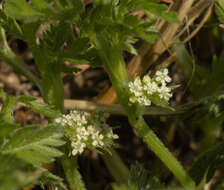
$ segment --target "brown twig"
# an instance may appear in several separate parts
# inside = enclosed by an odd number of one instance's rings
[[[205,15],[195,30],[194,29],[188,37],[187,35],[187,38],[183,40],[183,43],[185,43],[191,40],[199,31],[204,25],[205,23],[208,19],[211,14],[213,6],[213,5],[214,4],[210,5],[208,9],[205,14]]]
[[[179,38],[180,38],[180,36],[184,34],[184,33],[189,27],[202,13],[207,7],[212,7],[213,5],[213,0],[203,0],[199,1],[196,5],[194,5],[186,16],[185,18],[185,22],[186,22],[184,27],[179,33],[178,32],[174,38],[174,42],[175,41]],[[196,34],[199,30],[194,33]],[[200,22],[203,23],[203,21]],[[202,25],[203,27],[203,24]]]
[[[76,109],[86,111],[90,111],[102,110],[109,113],[114,114],[122,115],[126,115],[121,105],[117,104],[109,104],[111,105],[105,104],[101,104],[93,102],[82,100],[75,100],[67,99],[64,101],[64,105],[65,109]],[[183,110],[179,108],[178,107],[176,111],[174,111],[163,108],[152,106],[150,106],[150,110],[147,106],[143,112],[144,115],[175,115],[184,113],[184,110]]]
[[[91,112],[99,110],[107,112],[111,114],[120,115],[126,115],[126,114],[121,105],[117,104],[102,104],[94,102],[83,100],[65,99],[64,102],[64,108],[67,110],[80,110],[84,111]],[[154,106],[150,106],[150,110],[147,106],[143,111],[143,115],[159,115],[157,116],[166,115],[173,115],[182,114],[186,112],[187,111],[181,108],[182,107],[177,107],[174,111],[167,109],[159,107]],[[38,98],[38,101],[43,102],[43,100],[42,98]],[[18,103],[21,105],[26,106],[24,103]]]
[[[211,4],[205,14],[201,21],[198,25],[196,29],[191,32],[189,36],[186,37],[183,41],[183,43],[186,43],[192,39],[199,31],[204,25],[205,23],[208,19],[211,14],[213,6],[213,4]],[[173,62],[174,62],[176,58],[176,54],[174,51],[169,57],[165,59],[162,63],[155,68],[155,71],[158,70],[163,67],[167,67],[169,65]],[[176,37],[175,35],[175,40],[179,35],[179,33]],[[196,17],[195,18],[196,20]]]

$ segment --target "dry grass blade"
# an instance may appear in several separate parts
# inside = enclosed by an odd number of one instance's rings
[[[196,19],[201,16],[204,11],[208,6],[209,8],[208,10],[210,10],[213,6],[214,0],[201,0],[195,5],[194,5],[186,16],[185,19],[185,25],[182,30],[179,33],[178,32],[174,38],[174,42],[176,40],[184,34],[185,32]],[[201,26],[203,26],[203,25],[207,19],[206,20],[206,16],[200,21]],[[205,14],[208,15],[207,18],[210,14],[209,11]],[[195,30],[194,34],[195,33],[196,34],[199,30]],[[200,26],[199,29],[201,28]],[[191,39],[190,37],[189,39]],[[187,41],[189,41],[188,39]]]
[[[204,16],[201,20],[197,27],[184,39],[183,38],[183,43],[186,43],[192,39],[199,31],[204,25],[205,23],[208,19],[212,12],[213,4],[214,3],[212,3],[207,10]],[[169,57],[165,59],[162,63],[155,68],[155,70],[159,70],[161,68],[169,65],[175,61],[176,57],[176,53],[174,51]],[[177,36],[175,36],[175,39],[180,36],[179,34],[183,34],[187,28],[186,28],[181,31],[181,32],[177,34]],[[194,17],[195,19],[198,17]]]

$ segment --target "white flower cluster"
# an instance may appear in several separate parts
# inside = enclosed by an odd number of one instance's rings
[[[118,138],[118,135],[114,134],[113,133],[112,129],[106,124],[106,116],[103,112],[99,112],[99,111],[91,114],[87,112],[75,110],[66,115],[63,115],[55,120],[55,122],[62,125],[63,126],[63,130],[65,134],[71,141],[72,151],[72,155],[75,155],[80,154],[84,151],[85,147],[90,149],[95,150],[98,148],[105,149],[111,145],[113,144],[113,140]]]
[[[167,83],[171,82],[171,78],[168,75],[168,69],[164,68],[156,72],[153,78],[149,78],[151,77],[147,75],[144,76],[142,81],[139,77],[136,77],[134,81],[133,82],[129,82],[128,86],[131,93],[131,98],[130,96],[129,101],[132,103],[137,103],[141,105],[149,106],[153,100],[158,100],[168,102],[169,100],[172,96],[171,92],[171,88],[167,87]]]

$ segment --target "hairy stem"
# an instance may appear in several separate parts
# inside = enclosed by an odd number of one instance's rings
[[[33,50],[33,54],[37,65],[38,65],[42,77],[43,83],[43,97],[44,101],[51,105],[53,105],[57,111],[64,112],[64,96],[63,81],[62,81],[60,68],[57,66],[60,64],[60,60],[58,60],[54,63],[50,62],[45,58],[44,53],[40,48],[37,47],[32,49]],[[61,161],[65,174],[67,180],[69,184],[71,190],[83,190],[87,189],[85,187],[78,169],[77,157],[68,157],[68,153],[67,148],[69,147],[65,145],[62,149],[62,150],[65,154],[61,159]]]
[[[194,190],[195,186],[194,182],[187,173],[182,166],[177,160],[170,152],[161,141],[155,134],[148,126],[142,117],[138,117],[140,118],[129,118],[130,123],[134,126],[138,134],[142,137],[144,141],[148,146],[160,159],[172,172],[181,183],[186,189],[190,189]]]
[[[77,157],[69,157],[66,155],[64,155],[61,159],[61,161],[63,168],[65,172],[66,178],[70,186],[70,189],[73,190],[86,190],[86,189],[82,180],[82,178],[78,170],[78,168]]]

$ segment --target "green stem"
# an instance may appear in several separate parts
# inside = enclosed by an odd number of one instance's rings
[[[11,122],[13,121],[13,107],[16,100],[16,99],[17,98],[13,97],[8,96],[3,102],[2,108],[1,109],[1,113],[3,113],[2,118],[4,121]]]
[[[66,155],[64,155],[61,159],[61,161],[63,168],[65,172],[66,178],[70,186],[70,189],[73,190],[86,190],[86,189],[83,182],[80,174],[78,170],[78,168],[77,157],[69,157]]]
[[[124,184],[128,182],[129,175],[129,171],[128,169],[119,156],[117,152],[113,149],[110,150],[111,154],[107,153],[103,154],[102,157],[106,165],[112,176],[113,176],[117,183]]]
[[[129,116],[129,119],[130,123],[134,126],[138,134],[142,137],[144,141],[148,146],[160,159],[172,172],[181,183],[186,189],[194,189],[195,187],[194,181],[193,181],[187,173],[182,166],[177,160],[170,152],[161,141],[155,134],[148,126],[142,117],[137,118],[130,118]]]
[[[115,90],[117,94],[120,104],[122,105],[128,116],[129,121],[133,126],[141,137],[142,137],[144,141],[148,146],[160,159],[171,171],[186,189],[194,189],[195,187],[194,181],[190,177],[179,162],[176,159],[169,151],[160,140],[148,126],[145,122],[141,115],[142,108],[135,106],[130,106],[129,101],[129,92],[127,84],[129,82],[125,67],[125,63],[123,59],[122,54],[119,48],[107,46],[104,40],[101,44],[101,40],[99,40],[97,45],[99,45],[99,52],[102,60]]]
[[[64,91],[63,82],[61,76],[60,64],[60,60],[58,60],[53,63],[48,59],[46,54],[38,47],[32,48],[32,50],[35,60],[36,63],[40,71],[43,83],[43,95],[44,101],[51,105],[53,105],[57,111],[64,112]],[[85,187],[78,169],[77,157],[68,157],[68,155],[67,146],[65,146],[61,148],[65,155],[61,158],[61,162],[68,182],[71,190],[85,190]]]
[[[31,72],[23,62],[23,60],[14,53],[8,45],[4,29],[1,26],[0,28],[0,39],[2,42],[3,46],[0,50],[0,59],[1,59],[11,66],[17,71],[22,74],[26,77],[38,87],[41,93],[42,93],[43,90],[42,89],[41,81]]]

